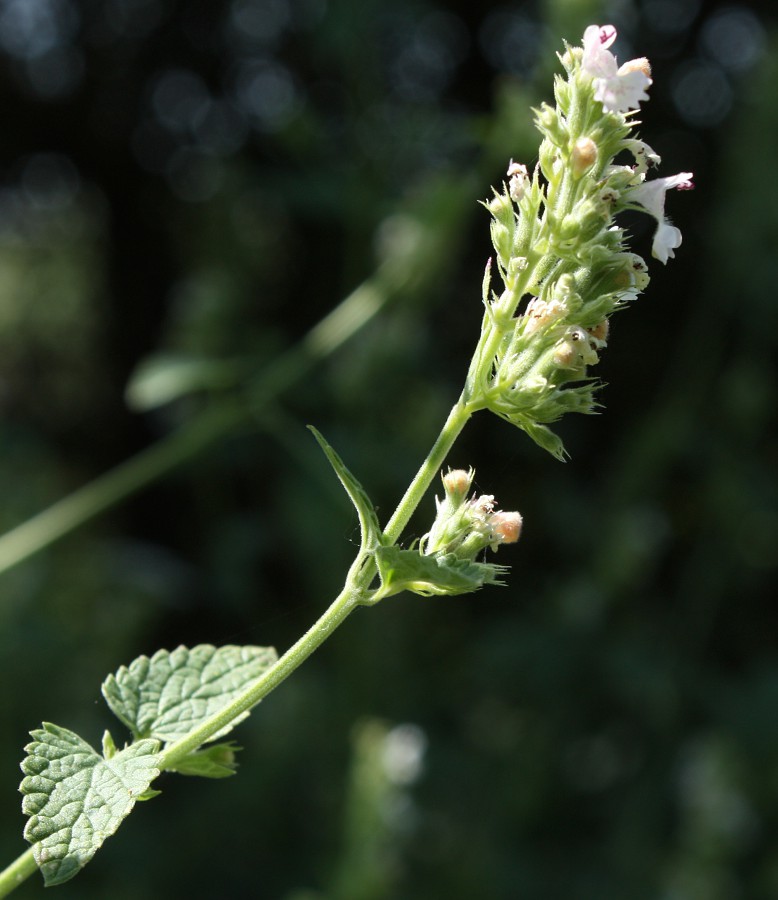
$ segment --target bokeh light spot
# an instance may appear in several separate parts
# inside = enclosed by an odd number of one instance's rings
[[[764,54],[766,46],[766,36],[764,27],[757,17],[752,11],[739,7],[723,8],[714,13],[705,24],[702,31],[700,41],[702,49],[714,60],[728,71],[741,72],[752,68]]]
[[[511,8],[504,7],[490,13],[486,18],[481,28],[479,36],[482,50],[486,58],[493,67],[502,72],[527,77],[532,73],[537,62],[540,50],[545,45],[543,28],[535,21]]]
[[[719,126],[730,113],[733,104],[734,92],[725,74],[718,66],[699,60],[695,60],[680,66],[676,74],[672,92],[673,99],[680,116],[691,126],[702,128]]]

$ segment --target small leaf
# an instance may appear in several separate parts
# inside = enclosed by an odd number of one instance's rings
[[[111,759],[118,751],[115,743],[110,731],[106,730],[103,736],[102,745],[103,755],[106,760]]]
[[[361,530],[361,549],[370,550],[380,543],[381,530],[376,512],[370,499],[361,485],[348,469],[337,453],[314,427],[309,425],[309,429],[313,434],[333,468],[338,478],[348,494],[358,514]]]
[[[78,735],[68,730],[45,722],[43,728],[30,732],[34,740],[24,748],[28,755],[20,765],[25,776],[19,787],[24,796],[22,809],[29,818],[23,834],[33,846],[33,853],[47,886],[61,883],[73,877],[93,856],[105,840],[113,834],[158,774],[158,742],[153,740],[139,741],[106,760]]]
[[[220,778],[229,777],[235,774],[237,767],[235,755],[241,748],[236,746],[232,741],[200,749],[189,754],[173,766],[171,770],[180,774],[212,778]]]
[[[454,554],[420,555],[418,551],[401,549],[395,546],[377,547],[375,553],[381,584],[376,600],[407,590],[424,596],[443,595],[457,595],[476,591],[485,584],[504,584],[499,578],[508,571],[508,567],[494,564],[480,563],[458,558]]]
[[[277,654],[273,648],[229,645],[219,648],[209,645],[199,645],[191,649],[181,646],[171,652],[162,649],[151,657],[141,656],[106,679],[102,687],[102,693],[112,711],[131,731],[135,738],[153,737],[166,742],[178,740],[228,704],[276,662]],[[231,723],[208,740],[214,740],[228,733],[234,725],[248,716],[247,712],[235,718]]]

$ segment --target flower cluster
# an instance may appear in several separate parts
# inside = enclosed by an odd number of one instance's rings
[[[647,181],[648,172],[661,162],[657,153],[634,134],[635,116],[652,83],[647,59],[636,59],[619,66],[610,48],[617,35],[612,25],[587,27],[581,47],[568,47],[560,57],[567,77],[556,76],[554,106],[544,103],[536,112],[536,125],[543,136],[537,169],[531,174],[520,162],[510,161],[506,184],[485,204],[492,215],[491,232],[499,275],[505,288],[499,294],[491,290],[491,260],[484,278],[485,315],[481,338],[469,372],[466,394],[472,409],[488,408],[525,430],[538,443],[559,458],[565,457],[561,440],[547,427],[566,412],[594,412],[597,383],[587,374],[608,342],[609,316],[635,298],[648,283],[646,262],[627,248],[624,230],[616,222],[617,215],[628,208],[648,213],[657,220],[651,254],[665,264],[681,243],[681,233],[665,216],[665,196],[671,188],[692,188],[691,172]]]
[[[381,586],[372,593],[370,604],[406,590],[424,596],[454,596],[476,591],[487,584],[503,584],[502,576],[507,572],[507,567],[479,559],[487,548],[495,550],[501,545],[518,541],[522,527],[522,516],[517,512],[496,511],[494,496],[470,494],[475,471],[456,469],[442,476],[444,491],[443,499],[436,498],[436,515],[430,531],[422,537],[417,546],[407,549],[383,542],[373,550]]]
[[[421,539],[419,549],[423,555],[451,554],[458,559],[474,560],[479,553],[487,547],[495,551],[500,544],[516,542],[519,538],[522,526],[522,516],[517,512],[495,511],[495,499],[493,495],[469,496],[474,475],[474,469],[467,470],[452,470],[442,476],[444,495],[442,500],[436,497],[436,516],[430,531]]]

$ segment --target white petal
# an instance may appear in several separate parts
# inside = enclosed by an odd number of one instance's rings
[[[681,245],[682,241],[682,236],[680,231],[677,227],[670,225],[666,220],[662,220],[659,224],[654,236],[652,248],[652,255],[666,265],[668,258],[674,258],[675,255],[673,251]]]

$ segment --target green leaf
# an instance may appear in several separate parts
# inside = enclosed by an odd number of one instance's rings
[[[23,834],[33,846],[33,853],[47,886],[61,883],[73,877],[93,856],[105,840],[113,834],[158,774],[158,742],[153,740],[140,741],[106,759],[75,733],[50,723],[43,723],[43,727],[30,733],[34,741],[24,748],[28,755],[20,765],[25,776],[19,787],[24,796],[22,809],[29,818]]]
[[[241,366],[234,360],[217,360],[199,357],[159,355],[143,360],[132,374],[125,392],[126,402],[132,410],[142,412],[160,407],[190,394],[206,390],[225,389],[238,383]]]
[[[395,546],[381,546],[376,549],[375,553],[381,584],[376,600],[407,590],[424,596],[443,595],[456,595],[476,591],[485,584],[504,584],[499,578],[508,571],[508,567],[494,564],[480,563],[458,558],[454,554],[420,555],[418,551],[401,549]]]
[[[181,646],[173,651],[160,650],[151,657],[141,656],[106,679],[102,687],[102,693],[112,711],[131,731],[135,738],[153,737],[165,742],[178,740],[228,704],[276,662],[277,654],[273,648],[229,645],[219,648],[209,645],[199,645],[191,649]],[[208,740],[221,738],[250,713],[244,712]]]
[[[235,774],[237,767],[235,755],[241,749],[231,741],[197,750],[189,754],[173,766],[171,770],[180,774],[212,778],[220,778],[229,777]]]
[[[376,512],[370,499],[361,485],[348,469],[337,453],[314,427],[309,425],[309,429],[313,434],[326,456],[356,509],[359,519],[361,531],[361,550],[371,550],[380,543],[381,531]]]

